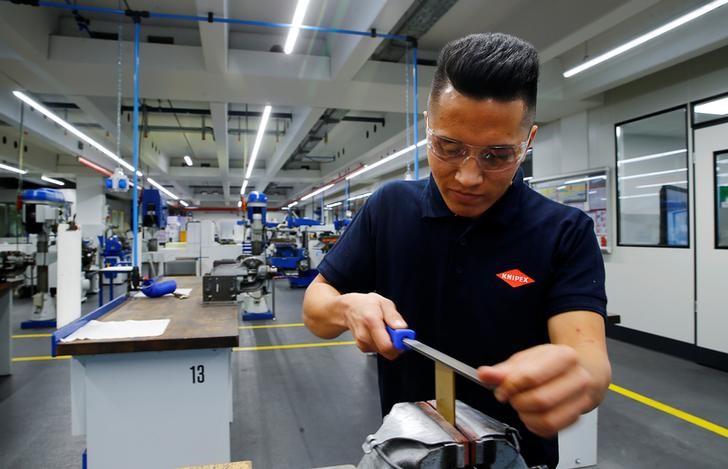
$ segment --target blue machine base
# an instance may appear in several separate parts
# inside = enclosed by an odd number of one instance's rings
[[[296,277],[288,277],[289,284],[290,288],[307,288],[314,278],[317,276],[318,272],[317,270],[310,270],[307,274],[303,275],[300,274]]]
[[[274,319],[274,314],[270,311],[266,312],[259,313],[245,312],[242,313],[242,320],[245,321],[268,320]]]
[[[50,328],[55,328],[57,324],[55,319],[53,320],[33,320],[25,321],[21,323],[21,329],[27,329]]]

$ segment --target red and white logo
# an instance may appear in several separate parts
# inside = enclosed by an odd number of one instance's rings
[[[531,278],[519,270],[517,269],[513,269],[495,275],[509,285],[514,288],[520,287],[535,282],[535,280]]]

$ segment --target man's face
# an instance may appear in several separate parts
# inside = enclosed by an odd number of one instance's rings
[[[523,142],[532,140],[536,132],[536,125],[529,129],[524,123],[527,110],[523,100],[499,101],[488,99],[478,100],[469,98],[456,91],[452,86],[447,86],[435,103],[431,103],[427,121],[429,127],[435,135],[455,141],[477,146],[496,145],[519,145]],[[461,164],[446,163],[434,155],[428,145],[428,161],[436,184],[448,208],[457,215],[467,217],[478,217],[494,204],[508,189],[518,168],[517,164],[502,171],[483,171],[477,160],[478,156],[472,151]]]

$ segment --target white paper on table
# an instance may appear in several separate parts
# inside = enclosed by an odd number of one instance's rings
[[[165,331],[171,319],[158,319],[155,320],[98,321],[93,320],[65,338],[61,339],[61,342],[70,342],[75,340],[90,339],[94,340],[103,339],[117,339],[132,338],[153,337],[162,335]]]
[[[175,290],[174,294],[189,296],[192,290],[192,288],[179,288]],[[133,298],[147,298],[147,296],[142,292],[138,292],[133,295]],[[173,293],[168,294],[162,296],[169,296],[173,295]]]

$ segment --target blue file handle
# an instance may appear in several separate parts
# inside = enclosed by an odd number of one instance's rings
[[[401,329],[394,329],[388,326],[385,326],[388,332],[395,348],[400,351],[406,351],[410,348],[403,342],[403,339],[409,339],[414,340],[416,339],[416,335],[414,330],[405,328]]]

